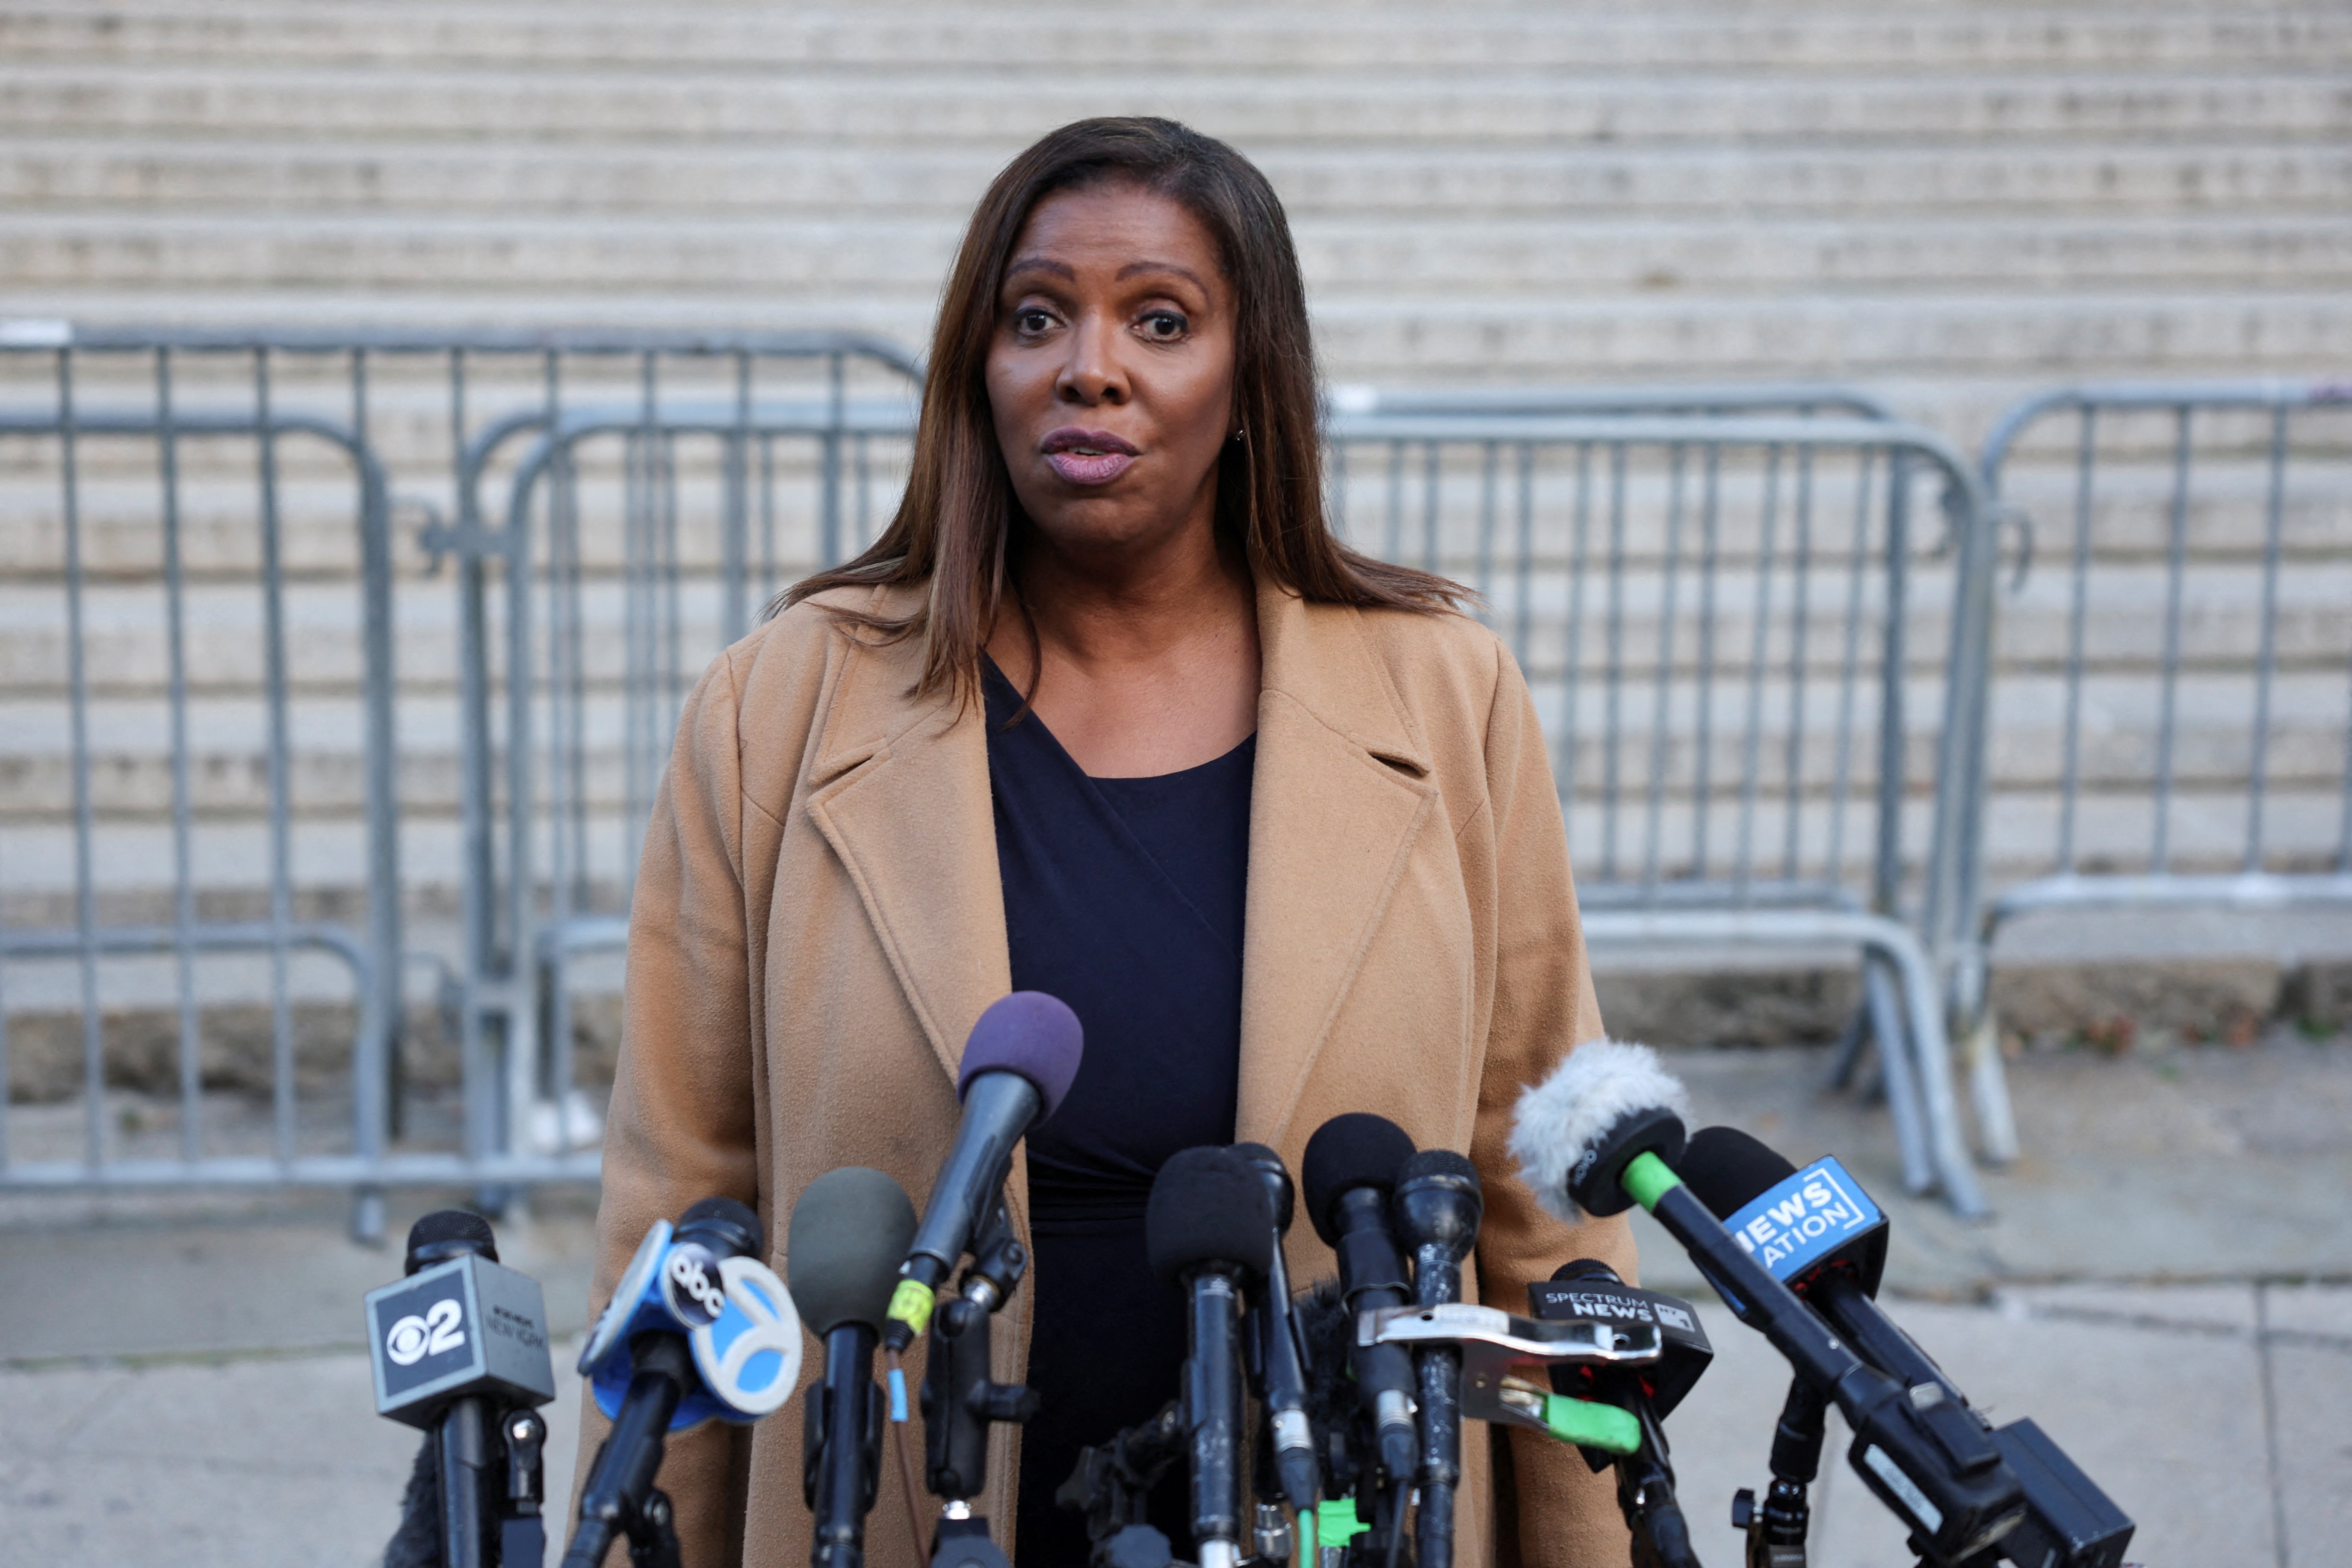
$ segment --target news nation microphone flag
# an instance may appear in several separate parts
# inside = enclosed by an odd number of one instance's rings
[[[1723,1223],[1743,1247],[1784,1282],[1798,1279],[1821,1261],[1851,1248],[1848,1258],[1860,1271],[1863,1290],[1874,1294],[1884,1268],[1889,1229],[1885,1215],[1834,1157],[1822,1157],[1732,1213]]]

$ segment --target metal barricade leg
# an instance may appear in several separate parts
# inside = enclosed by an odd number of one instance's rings
[[[1877,1045],[1882,1079],[1901,1155],[1906,1189],[1916,1194],[1932,1191],[1937,1181],[1929,1138],[1913,1067],[1913,1054],[1895,975],[1885,962],[1872,954],[1865,956],[1863,973],[1868,1035]]]
[[[1989,1163],[2006,1166],[2019,1157],[2020,1142],[2006,1081],[2005,1069],[1995,1021],[1989,1013],[1980,1010],[1964,1037],[1962,1047],[1978,1133],[1979,1157]]]
[[[1959,1122],[1948,1041],[1939,1009],[1939,992],[1933,967],[1914,933],[1891,921],[1870,917],[1870,930],[1859,939],[1885,958],[1901,973],[1909,1022],[1909,1044],[1930,1151],[1938,1184],[1949,1206],[1963,1217],[1982,1217],[1990,1212],[1982,1197]],[[1902,1052],[1882,1047],[1882,1056],[1890,1062]]]
[[[1948,1043],[1940,1015],[1935,972],[1916,935],[1890,918],[1854,911],[1791,910],[1766,911],[1588,911],[1582,923],[1589,948],[1689,944],[1783,947],[1794,942],[1845,945],[1862,949],[1873,970],[1881,968],[1900,985],[1903,1024],[1886,1024],[1879,1044],[1888,1077],[1890,1106],[1912,1093],[1921,1135],[1905,1141],[1906,1148],[1923,1147],[1932,1180],[1915,1184],[1906,1152],[1906,1184],[1916,1191],[1939,1187],[1948,1205],[1963,1218],[1982,1218],[1990,1213],[1977,1181],[1959,1121]],[[1907,1073],[1916,1094],[1895,1087]]]

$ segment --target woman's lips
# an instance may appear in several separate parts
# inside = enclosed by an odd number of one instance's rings
[[[1112,433],[1066,425],[1049,433],[1040,444],[1042,452],[1064,482],[1082,486],[1097,486],[1109,483],[1124,473],[1139,453],[1132,444]]]
[[[1117,452],[1087,453],[1072,450],[1059,450],[1047,453],[1047,460],[1065,482],[1083,486],[1097,486],[1109,483],[1126,471],[1135,460],[1132,455]]]

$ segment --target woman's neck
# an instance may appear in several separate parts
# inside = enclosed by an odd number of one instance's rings
[[[1022,616],[1003,616],[990,640],[988,652],[1014,685],[1032,695],[1035,712],[1086,773],[1097,776],[1149,776],[1183,770],[1221,756],[1255,731],[1260,661],[1253,585],[1237,550],[1219,547],[1213,535],[1139,559],[1129,554],[1115,562],[1075,561],[1049,549],[1025,549],[1019,574]]]

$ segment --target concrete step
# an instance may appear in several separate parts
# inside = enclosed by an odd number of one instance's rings
[[[1832,221],[1515,219],[1400,225],[1394,218],[1301,220],[1296,232],[1304,273],[1320,295],[1385,295],[1405,279],[1419,290],[1462,287],[1503,299],[1696,289],[1717,295],[1770,294],[1791,289],[1937,289],[1998,287],[2067,289],[2198,285],[2242,289],[2327,288],[2352,282],[2352,218],[2231,216],[2191,221],[2177,216],[2082,220],[1907,217]],[[497,218],[376,215],[332,219],[271,215],[148,216],[109,213],[20,215],[0,237],[0,274],[32,287],[278,287],[618,289],[658,279],[681,291],[912,293],[935,286],[952,260],[961,226],[940,219],[687,220],[662,216]]]
[[[2077,219],[2096,214],[2335,212],[2352,201],[2352,152],[2324,142],[2215,146],[2053,142],[1998,147],[1620,148],[1607,146],[1460,153],[1276,147],[1258,159],[1297,221],[1352,215],[1557,217],[1568,212],[1624,216],[1694,215],[2004,215],[2055,209]],[[759,148],[454,148],[437,142],[341,144],[20,136],[0,169],[0,197],[23,209],[119,210],[147,216],[208,210],[330,216],[344,213],[684,216],[927,216],[959,227],[1003,158],[997,152],[955,147],[797,149],[789,159]]]
[[[1586,302],[1571,299],[1494,303],[1452,291],[1434,297],[1398,289],[1377,300],[1329,294],[1315,300],[1319,358],[1331,381],[1406,384],[1558,384],[1570,365],[1580,381],[1833,379],[1917,384],[1934,397],[1948,382],[2014,390],[2073,379],[2139,375],[2336,374],[2352,363],[2352,308],[2342,290],[2087,290],[2065,297],[1971,290],[1896,297],[1803,290],[1753,300],[1683,298],[1677,289]],[[565,326],[605,319],[646,326],[854,330],[920,343],[931,327],[935,296],[689,294],[660,288],[555,291],[519,283],[506,290],[187,289],[25,289],[11,295],[12,314],[96,321]],[[1979,421],[2000,405],[1999,399],[1969,405]],[[2021,379],[2020,365],[2041,366],[2039,378]]]
[[[1557,72],[1460,80],[1412,72],[1389,81],[1349,76],[1268,91],[1265,79],[1228,72],[1168,82],[1141,103],[1123,71],[1032,79],[911,70],[892,76],[887,90],[823,69],[744,79],[731,73],[458,71],[421,68],[390,75],[362,68],[244,72],[144,64],[110,68],[61,68],[0,78],[0,128],[11,134],[288,135],[312,142],[392,136],[594,142],[909,145],[944,139],[997,144],[1006,156],[1046,128],[1086,115],[1153,110],[1183,118],[1250,151],[1275,144],[1474,146],[1617,142],[1685,144],[1736,139],[1754,143],[1993,142],[2158,137],[2252,142],[2339,137],[2352,125],[2352,91],[2339,78],[2295,70],[2124,76],[2072,71],[1807,81],[1762,77],[1633,78],[1607,69],[1573,81]]]
[[[1841,5],[1777,8],[1769,15],[1691,6],[1622,11],[1457,7],[1440,29],[1414,12],[1348,5],[1227,5],[1213,28],[1154,16],[1112,14],[1071,29],[1058,12],[1033,5],[896,6],[888,26],[857,8],[779,12],[747,5],[699,6],[689,17],[656,5],[404,5],[396,14],[362,6],[241,5],[232,14],[187,5],[110,7],[102,16],[56,5],[17,7],[0,26],[0,52],[23,62],[422,66],[536,66],[752,71],[817,68],[896,74],[929,68],[994,73],[1092,67],[1106,58],[1150,59],[1157,71],[1230,70],[1240,61],[1259,71],[1321,75],[1443,69],[1493,75],[1544,69],[1774,69],[1809,71],[2078,66],[2144,69],[2289,63],[2318,68],[2352,62],[2352,22],[2321,5],[2234,15],[2098,9],[1853,13]]]

